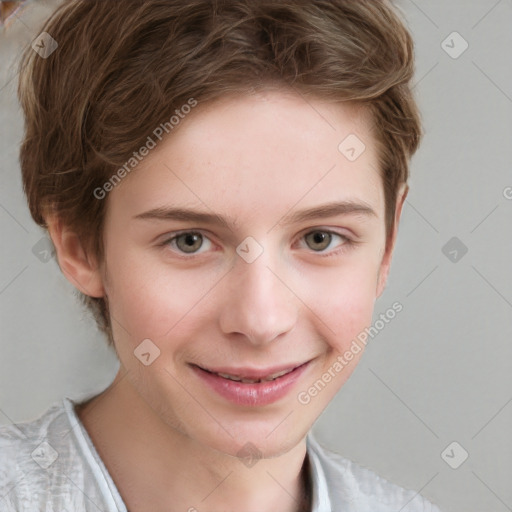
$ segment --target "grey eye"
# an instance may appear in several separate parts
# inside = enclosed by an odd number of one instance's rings
[[[197,233],[190,232],[181,234],[175,237],[176,245],[180,250],[186,253],[192,253],[196,251],[201,247],[203,238],[201,234]]]
[[[305,236],[306,241],[310,247],[314,250],[323,250],[328,247],[332,239],[332,234],[324,231],[312,231]],[[320,245],[320,247],[317,246]]]

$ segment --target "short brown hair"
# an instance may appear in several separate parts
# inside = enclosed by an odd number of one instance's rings
[[[422,134],[419,114],[410,83],[414,72],[413,41],[398,13],[389,0],[169,0],[65,0],[41,27],[57,41],[58,49],[46,58],[42,58],[28,46],[19,64],[18,96],[25,115],[25,132],[19,155],[24,188],[31,214],[36,223],[45,228],[48,213],[56,214],[79,236],[86,249],[92,252],[99,262],[103,260],[103,223],[108,201],[95,198],[94,190],[103,185],[146,141],[155,128],[191,98],[201,102],[212,101],[231,93],[245,93],[275,84],[324,100],[350,102],[364,106],[371,115],[385,197],[387,241],[393,227],[398,187],[409,179],[409,160],[416,150]],[[92,311],[100,329],[107,334],[109,344],[113,344],[107,300],[78,293]]]

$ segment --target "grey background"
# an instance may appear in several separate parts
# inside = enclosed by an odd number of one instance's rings
[[[313,428],[325,445],[400,485],[419,491],[447,512],[512,511],[512,370],[512,198],[512,156],[512,0],[433,1],[401,0],[396,3],[401,6],[416,43],[417,68],[415,87],[426,133],[421,148],[412,161],[411,189],[406,203],[388,285],[375,307],[375,319],[396,301],[403,303],[403,311],[373,338],[359,367]],[[59,1],[32,1],[0,35],[0,130],[1,160],[0,223],[2,236],[0,276],[0,424],[32,420],[64,396],[79,398],[103,391],[113,379],[119,365],[89,316],[73,297],[73,288],[61,274],[54,258],[44,263],[32,250],[45,233],[32,222],[22,191],[17,152],[24,127],[15,94],[17,58],[22,48],[36,37],[41,23]],[[466,462],[453,470],[440,455],[455,440],[470,454]],[[441,44],[455,30],[468,42],[469,48],[455,60],[446,53]],[[453,263],[441,250],[453,236],[467,247],[468,252]],[[453,51],[461,48],[459,41],[447,39]],[[449,453],[456,461],[461,448]]]

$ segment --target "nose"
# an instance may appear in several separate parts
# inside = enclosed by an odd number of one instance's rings
[[[227,277],[226,287],[221,292],[225,298],[222,302],[222,309],[220,317],[220,327],[227,336],[239,335],[240,338],[254,345],[264,345],[271,342],[281,335],[293,329],[297,321],[300,301],[294,293],[289,272],[284,264],[276,264],[277,258],[271,255],[269,251],[265,250],[253,263],[248,263],[240,257],[236,258],[234,265]]]

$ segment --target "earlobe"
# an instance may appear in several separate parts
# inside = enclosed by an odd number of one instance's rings
[[[54,217],[47,219],[48,230],[56,250],[60,269],[71,284],[84,294],[93,297],[103,297],[105,293],[103,282],[99,268],[95,263],[95,259],[89,256],[85,250],[78,236],[66,226],[62,223],[61,219]]]
[[[395,216],[393,230],[388,246],[382,259],[377,278],[376,299],[381,296],[385,288],[391,264],[392,256],[396,240],[402,209],[410,187],[405,183],[403,183],[398,191],[395,212]]]

